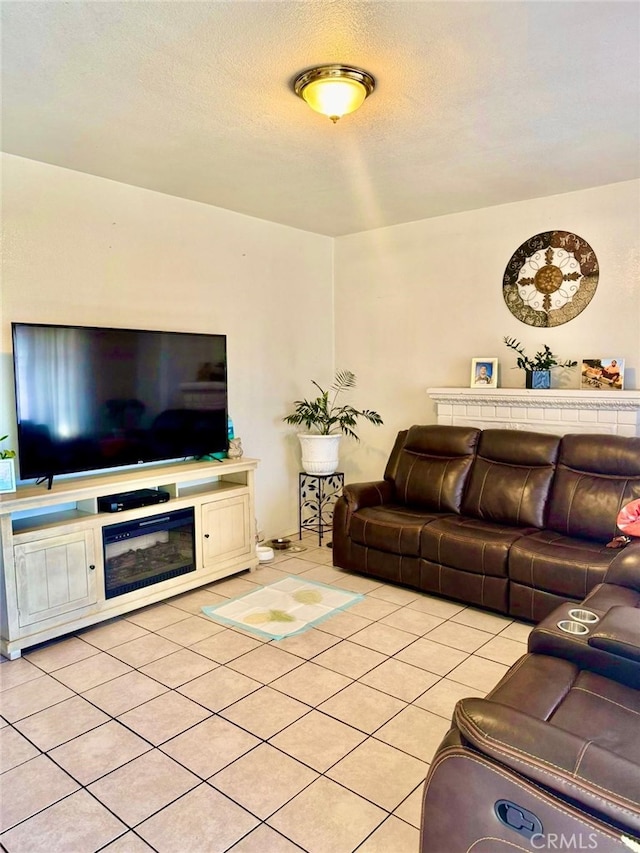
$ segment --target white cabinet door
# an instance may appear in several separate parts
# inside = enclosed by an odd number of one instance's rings
[[[217,563],[229,559],[238,558],[251,553],[251,528],[249,513],[249,495],[242,495],[202,504],[202,548],[204,569],[212,567]]]
[[[19,617],[21,627],[95,604],[97,600],[96,581],[95,548],[93,531],[78,531],[14,546],[14,550]]]

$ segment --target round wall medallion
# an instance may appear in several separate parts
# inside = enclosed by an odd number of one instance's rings
[[[550,327],[566,323],[581,313],[591,300],[597,288],[599,273],[598,262],[595,253],[588,243],[577,235],[564,231],[549,231],[531,237],[515,251],[506,267],[503,280],[503,295],[508,308],[517,319],[531,326]]]

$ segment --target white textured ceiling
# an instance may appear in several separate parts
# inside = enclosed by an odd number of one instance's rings
[[[640,3],[623,1],[472,2],[391,0],[217,0],[213,2],[78,2],[2,0],[2,148],[6,152],[213,205],[322,234],[339,235],[460,211],[628,180],[640,176]],[[292,77],[310,65],[341,62],[366,68],[377,80],[377,89],[358,112],[334,124],[310,110],[291,90]]]

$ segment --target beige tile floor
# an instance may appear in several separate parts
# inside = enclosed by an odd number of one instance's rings
[[[8,853],[143,853],[149,851],[180,853],[352,853],[418,853],[421,788],[434,752],[448,728],[453,706],[463,696],[484,695],[525,650],[529,627],[506,618],[332,568],[330,550],[308,537],[302,554],[279,554],[273,563],[25,652],[23,658],[0,664],[0,784],[1,788],[0,843]],[[293,573],[364,594],[364,599],[346,611],[296,637],[272,642],[215,623],[201,614],[201,606],[218,603]]]

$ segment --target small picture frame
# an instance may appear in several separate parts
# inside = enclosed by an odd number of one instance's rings
[[[619,391],[624,389],[624,359],[620,358],[590,358],[582,360],[581,377],[581,390],[608,390]]]
[[[477,357],[472,359],[471,367],[470,388],[498,388],[498,358]]]
[[[0,459],[0,493],[10,493],[16,491],[15,468],[14,460],[10,458],[8,459]]]

